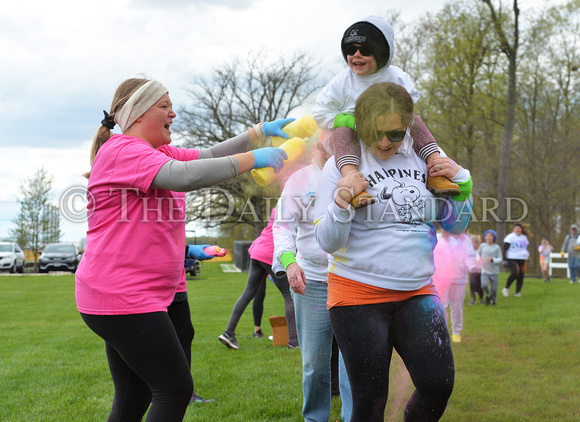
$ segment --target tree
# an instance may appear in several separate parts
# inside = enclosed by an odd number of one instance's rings
[[[511,145],[516,118],[517,94],[517,58],[519,45],[520,41],[519,36],[519,17],[520,11],[517,0],[513,0],[513,21],[512,26],[511,43],[508,38],[505,27],[508,26],[507,17],[500,9],[498,13],[490,0],[481,0],[488,6],[490,13],[493,26],[501,52],[505,55],[508,61],[508,81],[505,113],[504,130],[502,138],[501,149],[499,160],[499,168],[497,198],[499,202],[498,213],[499,219],[496,223],[496,230],[499,238],[502,239],[506,234],[507,206],[506,199],[508,191]]]
[[[269,61],[262,59],[267,53],[252,53],[244,62],[236,58],[213,70],[210,79],[198,78],[187,92],[192,104],[177,111],[181,121],[178,125],[179,134],[184,138],[184,146],[198,148],[210,147],[246,131],[257,123],[288,117],[290,113],[306,103],[307,99],[322,86],[317,81],[318,63],[305,54],[297,53],[290,57],[281,56]],[[255,183],[249,174],[245,174],[214,188],[200,190],[188,194],[188,221],[200,221],[207,227],[219,227],[223,230],[230,230],[236,224],[250,224],[253,228],[253,233],[256,238],[269,219],[270,210],[279,194],[280,187],[275,185],[262,188]]]
[[[580,199],[577,190],[580,173],[576,158],[580,150],[580,76],[575,68],[580,61],[580,0],[572,0],[565,4],[548,8],[540,13],[531,23],[520,63],[517,117],[516,129],[512,151],[514,160],[511,190],[518,191],[529,206],[529,219],[539,236],[534,243],[539,244],[541,237],[550,238],[554,244],[563,239],[571,224],[575,223]]]
[[[408,22],[403,21],[400,15],[400,11],[387,11],[384,17],[391,25],[395,34],[395,50],[392,64],[397,66],[408,73],[416,86],[421,86],[432,77],[429,72],[430,67],[425,58],[429,51],[429,46],[432,34],[430,30],[433,23],[433,17],[429,13],[423,16]]]
[[[483,196],[506,207],[502,213],[496,208],[496,225],[521,218],[532,224],[533,231],[542,235],[530,240],[532,255],[542,236],[558,242],[571,223],[575,222],[580,199],[576,188],[580,173],[575,158],[579,149],[580,92],[577,65],[580,61],[580,0],[569,0],[567,4],[554,6],[527,16],[526,24],[518,34],[520,54],[508,57],[504,51],[514,46],[511,40],[502,48],[487,3],[478,0],[470,3],[462,2],[450,3],[426,26],[430,34],[428,43],[422,54],[426,62],[419,88],[425,97],[418,104],[421,114],[445,151],[471,170],[474,182],[474,216],[469,230],[480,232],[489,227],[490,221],[477,221],[483,206]],[[504,88],[510,85],[510,57],[517,57],[515,118],[508,153],[504,152],[510,92]],[[507,161],[509,169],[505,196],[499,192],[501,174],[500,169]],[[500,14],[501,25],[509,25],[508,15]]]
[[[574,0],[527,14],[521,31],[513,25],[520,22],[504,11],[490,13],[491,2],[474,0],[449,3],[436,15],[417,20],[411,25],[400,25],[405,31],[410,30],[411,37],[396,31],[398,42],[396,59],[400,59],[423,95],[416,108],[441,146],[453,158],[471,170],[474,183],[474,215],[470,229],[477,233],[489,228],[491,222],[513,220],[521,216],[531,223],[535,231],[557,243],[561,234],[560,227],[566,232],[578,213],[580,197],[576,191],[580,170],[575,160],[579,147],[580,92],[578,67],[580,63],[580,0]],[[481,213],[482,208],[501,203],[505,208],[503,216]],[[516,98],[511,139],[506,137],[509,117],[508,109]],[[504,195],[499,191],[500,185],[506,185]],[[501,166],[510,170],[500,175]],[[514,13],[519,16],[516,1]],[[476,220],[483,215],[487,221]],[[500,214],[497,207],[493,213]]]
[[[20,191],[23,197],[19,200],[20,206],[20,210],[17,216],[13,221],[17,229],[11,229],[11,236],[24,248],[32,250],[35,258],[35,267],[37,264],[37,260],[40,248],[47,243],[59,241],[61,236],[60,227],[60,218],[57,207],[49,203],[49,199],[53,180],[46,170],[43,168],[36,172],[34,176],[25,180],[20,186]]]
[[[490,228],[488,208],[495,206],[495,200],[501,128],[505,98],[504,88],[506,80],[502,70],[503,58],[495,47],[494,35],[490,19],[483,4],[479,0],[470,2],[458,1],[447,3],[440,12],[420,20],[420,26],[414,30],[420,33],[421,44],[412,43],[410,48],[405,44],[397,50],[416,50],[420,60],[412,68],[421,69],[418,79],[414,79],[422,95],[416,106],[416,111],[423,119],[439,144],[449,156],[471,171],[474,182],[474,212],[470,229],[477,233]]]
[[[425,100],[420,101],[419,106],[427,111],[424,115],[439,143],[448,154],[472,171],[476,170],[475,152],[477,147],[484,143],[489,152],[489,117],[497,107],[497,87],[504,79],[494,73],[496,66],[497,58],[493,51],[490,24],[489,20],[481,17],[481,7],[476,3],[455,2],[446,4],[442,11],[432,18],[428,25],[429,35],[428,47],[425,52],[426,70],[430,77],[421,84],[425,87]],[[478,160],[477,165],[482,165]]]

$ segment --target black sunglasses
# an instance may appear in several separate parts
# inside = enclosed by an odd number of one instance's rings
[[[376,131],[376,141],[380,141],[381,140],[386,136],[389,141],[394,142],[402,142],[406,135],[406,130],[395,130],[393,131]]]
[[[362,56],[369,56],[373,55],[372,48],[366,45],[357,46],[351,43],[352,44],[348,44],[345,48],[345,51],[347,54],[352,56],[356,54],[357,50],[359,51]]]

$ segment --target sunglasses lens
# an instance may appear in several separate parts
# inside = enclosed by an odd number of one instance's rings
[[[378,141],[382,140],[385,136],[391,142],[400,142],[404,139],[406,135],[406,131],[378,131],[377,134],[377,141]]]
[[[371,56],[372,54],[371,48],[368,46],[362,45],[359,49],[361,55],[366,56]]]
[[[360,46],[357,46],[353,44],[348,44],[345,49],[347,55],[351,55],[351,56],[356,54],[357,50],[359,51],[361,55],[366,56],[368,56],[372,55],[372,51],[371,51],[370,47],[364,45]]]
[[[406,132],[404,131],[393,131],[391,132],[387,132],[386,135],[388,139],[392,142],[400,142],[405,138]]]

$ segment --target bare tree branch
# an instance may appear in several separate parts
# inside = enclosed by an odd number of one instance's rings
[[[196,148],[206,148],[221,142],[247,130],[258,123],[287,117],[294,110],[301,106],[321,88],[317,71],[318,63],[306,54],[296,53],[290,57],[281,56],[269,63],[262,62],[263,52],[250,54],[245,61],[235,58],[213,70],[210,80],[198,78],[187,91],[192,103],[178,111],[181,122],[176,125],[180,135],[185,139],[184,146]],[[188,194],[188,220],[201,222],[210,227],[219,227],[230,230],[233,225],[243,223],[253,226],[256,238],[268,220],[270,208],[275,205],[275,199],[279,194],[279,187],[271,186],[264,188],[259,187],[248,174],[219,185],[219,191],[204,190]],[[215,218],[208,218],[208,209]]]

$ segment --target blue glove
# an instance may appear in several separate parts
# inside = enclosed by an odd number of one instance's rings
[[[295,120],[294,118],[288,118],[286,119],[276,120],[271,122],[267,122],[263,123],[262,128],[262,132],[264,136],[269,137],[274,136],[278,136],[288,140],[289,135],[282,131],[282,127]]]
[[[214,258],[214,256],[206,254],[203,250],[205,248],[211,246],[209,245],[186,245],[186,258],[193,258],[201,261],[204,260],[208,260]]]
[[[276,173],[279,173],[282,168],[284,164],[284,160],[288,159],[287,153],[283,149],[274,147],[261,148],[253,151],[255,163],[253,168],[255,169],[267,167],[272,167]]]

